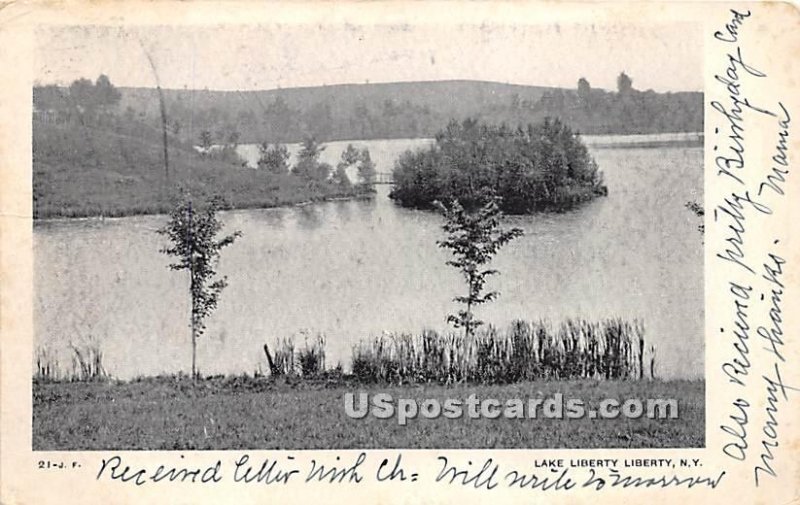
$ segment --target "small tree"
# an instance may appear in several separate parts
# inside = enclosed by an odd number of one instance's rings
[[[345,150],[342,152],[340,161],[337,165],[332,177],[332,182],[345,189],[350,189],[352,185],[346,170],[357,163],[361,157],[361,152],[351,144],[348,144]]]
[[[319,158],[325,147],[320,145],[313,137],[306,137],[300,150],[297,156],[297,163],[293,169],[293,173],[308,180],[316,180],[320,178],[321,172]]]
[[[301,149],[298,154],[298,160],[303,161],[309,161],[318,164],[321,153],[325,150],[325,146],[320,145],[313,136],[309,136],[304,139]]]
[[[633,88],[632,87],[632,80],[623,70],[617,78],[617,85],[618,93],[622,94],[626,94],[631,92]]]
[[[369,185],[374,184],[377,173],[369,152],[368,148],[364,148],[360,153],[359,159],[359,163],[357,170],[359,178],[362,184]]]
[[[102,108],[113,108],[120,102],[121,94],[117,88],[111,83],[109,77],[102,73],[97,79],[95,83],[95,100],[98,106]]]
[[[200,146],[203,152],[203,154],[207,154],[211,148],[213,143],[212,135],[209,130],[203,130],[200,135]]]
[[[464,327],[466,337],[471,337],[476,329],[483,322],[474,318],[473,307],[493,300],[500,294],[494,291],[483,294],[487,277],[498,273],[497,270],[483,268],[488,264],[503,245],[524,233],[519,227],[504,231],[500,226],[503,215],[498,204],[498,198],[490,198],[485,204],[474,212],[469,212],[455,199],[449,207],[437,201],[436,205],[444,214],[446,221],[442,228],[448,234],[445,240],[437,241],[438,246],[450,250],[456,259],[447,261],[447,264],[459,269],[468,284],[468,295],[455,297],[454,301],[466,306],[455,315],[449,314],[446,320],[457,328]]]
[[[361,152],[352,144],[348,144],[344,150],[341,155],[341,163],[347,167],[355,165],[361,158]]]
[[[315,168],[313,172],[311,173],[314,180],[318,182],[325,182],[330,178],[333,168],[330,164],[326,163],[318,163]]]
[[[337,166],[331,178],[332,183],[338,186],[344,190],[349,190],[352,188],[352,184],[347,174],[346,170],[346,166],[340,162]]]
[[[69,96],[73,106],[78,113],[81,124],[85,124],[86,119],[92,118],[97,105],[94,85],[89,79],[81,78],[72,82],[69,88]]]
[[[577,91],[578,95],[582,101],[586,102],[589,98],[591,91],[591,87],[589,82],[586,78],[581,77],[578,82],[577,87]]]
[[[266,170],[271,174],[284,175],[289,172],[289,164],[290,154],[288,150],[284,145],[278,144],[271,145],[264,141],[259,147],[259,159],[257,165],[259,169]]]
[[[194,209],[191,199],[184,200],[178,203],[171,213],[169,222],[158,233],[167,236],[172,244],[168,247],[164,248],[160,252],[177,258],[177,262],[169,265],[170,270],[188,270],[190,279],[191,313],[190,319],[192,347],[192,377],[197,378],[196,353],[196,341],[205,331],[205,320],[217,306],[220,294],[227,285],[227,277],[216,278],[216,269],[222,249],[232,243],[242,233],[238,231],[218,239],[222,226],[216,215],[221,205],[221,199],[213,198],[200,209]]]

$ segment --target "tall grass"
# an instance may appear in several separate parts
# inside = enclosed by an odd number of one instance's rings
[[[36,350],[36,370],[34,376],[35,379],[41,381],[55,381],[60,380],[63,376],[57,354],[50,348],[46,346],[39,346]]]
[[[274,366],[273,373],[277,375],[293,375],[295,371],[295,347],[293,337],[285,337],[276,343],[274,355]]]
[[[463,333],[440,333],[427,329],[418,334],[386,334],[360,342],[353,347],[351,369],[353,378],[359,382],[405,384],[438,383],[442,384],[463,383],[501,384],[541,379],[560,380],[583,379],[608,380],[625,380],[655,378],[655,347],[649,346],[645,363],[644,325],[638,319],[631,322],[616,318],[593,322],[580,319],[568,319],[555,326],[546,320],[514,321],[503,333],[491,326],[480,329],[474,337],[466,338]],[[343,377],[342,370],[326,370],[326,341],[322,333],[312,337],[309,332],[301,332],[302,345],[295,344],[296,336],[285,337],[275,342],[267,352],[272,375],[311,378]],[[37,348],[35,379],[41,381],[83,381],[102,380],[108,376],[103,365],[103,354],[96,342],[91,340],[77,347],[70,342],[72,370],[63,370],[56,354],[46,347]]]
[[[320,334],[311,339],[307,334],[303,334],[304,338],[304,343],[302,347],[296,347],[293,337],[284,337],[276,343],[273,358],[273,374],[278,375],[299,375],[303,377],[313,377],[320,376],[325,370],[325,337]]]
[[[92,381],[105,380],[108,376],[103,363],[103,353],[98,342],[90,338],[88,342],[77,345],[70,342],[69,346],[71,351],[70,358],[71,368],[66,369],[62,368],[58,353],[46,346],[39,346],[36,351],[36,370],[34,374],[34,379],[45,382],[54,381]]]
[[[97,341],[90,341],[89,343],[79,346],[70,343],[70,346],[73,351],[72,368],[72,372],[71,379],[85,381],[102,380],[108,376],[103,365],[103,354]]]
[[[315,339],[310,341],[306,339],[304,346],[298,353],[298,359],[302,376],[316,376],[321,374],[325,369],[325,339],[322,334],[318,334]]]
[[[457,382],[504,383],[540,379],[637,379],[645,377],[644,356],[644,327],[640,321],[628,322],[621,319],[608,319],[598,322],[570,318],[556,327],[543,320],[528,322],[515,320],[504,334],[489,326],[468,339],[461,334],[441,334],[427,329],[418,335],[405,334],[385,335],[354,345],[352,357],[352,372],[360,380],[368,382],[412,383],[427,382],[450,383]]]

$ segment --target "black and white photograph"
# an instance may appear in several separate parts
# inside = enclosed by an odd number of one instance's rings
[[[32,441],[33,450],[101,450],[461,448],[698,448],[705,447],[703,163],[704,120],[701,33],[696,23],[464,25],[442,29],[433,24],[50,26],[35,31],[32,101],[33,316]]]
[[[269,0],[0,2],[0,389],[0,503],[20,503],[460,503],[794,503],[800,469],[798,294],[800,183],[794,172],[800,55],[800,9],[781,2],[603,2],[342,0],[334,2]]]

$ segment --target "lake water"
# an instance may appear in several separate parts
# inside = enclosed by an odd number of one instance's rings
[[[434,244],[441,235],[441,218],[431,213],[398,208],[387,197],[389,186],[379,186],[375,200],[333,202],[301,207],[223,212],[226,230],[240,229],[244,236],[224,251],[219,271],[228,276],[229,287],[223,292],[218,310],[209,318],[207,332],[198,343],[198,365],[204,374],[249,372],[266,368],[262,345],[292,334],[300,346],[305,335],[326,334],[329,365],[348,363],[353,342],[388,331],[418,331],[424,328],[446,329],[445,315],[456,308],[451,299],[465,290],[459,274],[444,264],[448,254]],[[683,206],[687,200],[702,201],[702,147],[609,148],[604,138],[604,148],[591,149],[604,174],[610,194],[572,212],[508,218],[507,225],[523,227],[526,235],[503,248],[493,265],[501,271],[488,286],[501,292],[500,299],[480,309],[478,317],[501,327],[516,318],[557,320],[572,316],[642,318],[648,342],[656,346],[657,375],[667,378],[702,377],[704,364],[702,239],[696,217]],[[190,369],[188,274],[166,270],[168,258],[158,252],[165,242],[155,231],[167,220],[163,215],[112,219],[38,221],[34,230],[36,343],[61,354],[61,368],[69,368],[69,342],[80,345],[93,338],[101,346],[107,371],[119,378]],[[368,147],[379,172],[389,172],[399,152],[427,140],[389,140],[352,143]],[[322,160],[334,164],[348,142],[332,142],[323,153]]]
[[[377,164],[378,170],[382,172],[391,172],[394,160],[411,145],[416,147],[433,145],[435,139],[391,139],[376,141],[334,141],[325,144],[325,148],[320,155],[320,161],[327,163],[334,167],[340,160],[341,153],[345,150],[349,143],[359,148],[368,147],[372,158]],[[703,133],[664,133],[660,134],[624,135],[591,135],[582,137],[588,147],[605,148],[624,147],[628,148],[657,143],[695,143],[702,146]],[[251,167],[256,168],[260,155],[259,144],[242,144],[237,146],[237,152],[244,161]],[[290,164],[294,164],[301,149],[302,145],[298,143],[285,144],[290,155]],[[348,171],[348,175],[355,181],[356,169],[352,166]]]

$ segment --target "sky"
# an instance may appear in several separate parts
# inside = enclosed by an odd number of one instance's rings
[[[698,24],[623,25],[458,25],[452,26],[327,24],[323,25],[262,25],[119,27],[88,26],[76,27],[44,27],[37,31],[34,79],[41,84],[67,84],[80,77],[95,78],[103,72],[118,86],[154,87],[157,80],[146,55],[150,54],[162,87],[222,90],[269,89],[351,83],[464,79],[574,88],[579,78],[586,77],[594,88],[616,89],[616,78],[622,70],[632,77],[634,89],[659,91],[702,91],[702,35]]]

